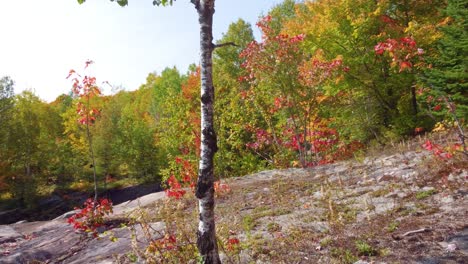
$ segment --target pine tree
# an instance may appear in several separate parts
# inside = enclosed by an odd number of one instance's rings
[[[424,82],[432,91],[437,96],[444,96],[454,103],[456,107],[455,113],[458,118],[466,119],[468,107],[468,84],[466,81],[468,74],[467,69],[468,59],[468,35],[467,31],[468,27],[468,0],[449,0],[444,13],[447,17],[448,24],[440,28],[444,35],[438,42],[437,46],[438,54],[429,60],[432,64],[432,68],[428,69],[423,76]]]

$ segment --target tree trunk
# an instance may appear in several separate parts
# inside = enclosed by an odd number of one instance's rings
[[[213,114],[214,92],[212,77],[212,53],[214,48],[212,32],[212,26],[215,0],[192,0],[199,15],[200,33],[200,40],[201,58],[200,57],[201,70],[201,148],[198,180],[196,190],[196,196],[199,201],[199,223],[197,235],[197,246],[204,263],[220,263],[215,231],[214,210],[214,181],[213,158],[217,148],[216,137],[213,122]]]
[[[416,90],[415,86],[412,86],[411,89],[411,103],[414,116],[416,117],[418,113],[417,99],[416,96]]]
[[[89,125],[90,120],[89,115],[89,110],[88,110],[86,116],[86,127],[87,137],[89,145],[89,149],[91,157],[93,169],[93,173],[94,187],[93,209],[96,209],[98,197],[97,182],[96,167],[94,154],[91,135]],[[87,109],[91,109],[90,108],[90,97],[88,94],[87,99]]]

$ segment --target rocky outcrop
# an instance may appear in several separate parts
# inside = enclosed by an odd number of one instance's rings
[[[132,234],[139,236],[143,235],[140,225],[130,226],[122,226],[125,222],[115,220],[107,225],[107,230],[102,230],[98,238],[92,238],[76,232],[65,220],[76,212],[72,211],[50,221],[30,222],[20,223],[9,225],[0,225],[0,249],[1,259],[0,263],[29,263],[32,261],[38,261],[52,263],[112,263],[113,259],[120,254],[127,252],[131,249],[132,241]],[[128,201],[114,207],[114,214],[109,217],[117,220],[119,216],[130,215],[141,206],[147,206],[152,203],[165,197],[164,192],[158,192],[144,196],[134,200]],[[162,230],[165,224],[160,223],[152,223],[152,228],[156,230]]]
[[[349,257],[346,261],[351,261],[352,252],[342,251],[347,248],[356,251],[356,242],[363,239],[377,250],[369,256],[353,253],[361,259],[357,263],[462,263],[468,259],[468,198],[467,171],[465,166],[458,167],[444,162],[438,165],[445,168],[432,168],[434,162],[426,152],[409,152],[366,159],[360,162],[343,162],[307,169],[272,170],[227,180],[233,193],[219,198],[217,206],[218,223],[230,226],[241,242],[252,246],[242,250],[236,258],[220,254],[225,263],[303,263],[333,263],[343,255]],[[145,247],[145,243],[137,244],[131,235],[142,236],[143,229],[138,225],[120,225],[141,206],[153,213],[150,205],[165,198],[165,194],[160,192],[150,194],[135,200],[128,201],[114,207],[113,222],[95,239],[77,234],[65,220],[75,212],[70,212],[50,221],[20,223],[0,226],[0,245],[1,263],[25,263],[36,261],[51,263],[112,263],[122,256],[132,252],[132,246]],[[162,222],[150,223],[152,230],[163,230],[166,225]]]
[[[69,211],[78,206],[82,205],[88,197],[89,193],[77,192],[54,194],[49,197],[39,200],[36,207],[31,209],[16,209],[0,211],[0,224],[12,224],[22,220],[33,221],[40,221],[53,219]],[[113,189],[100,193],[98,197],[106,197],[112,200],[114,204],[120,204],[125,202],[134,200],[140,197],[153,193],[162,191],[161,184],[157,183],[155,184],[147,184],[127,187],[123,188]],[[62,194],[66,199],[62,198]]]

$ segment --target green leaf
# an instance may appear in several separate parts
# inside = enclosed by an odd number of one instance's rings
[[[175,0],[153,0],[153,5],[157,5],[158,6],[162,5],[163,6],[172,5]]]
[[[77,0],[79,4],[83,4],[85,1],[86,0]]]
[[[128,0],[117,0],[117,3],[121,6],[123,7],[128,5]]]

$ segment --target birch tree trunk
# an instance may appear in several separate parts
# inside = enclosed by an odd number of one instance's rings
[[[213,39],[212,28],[215,0],[192,0],[191,2],[194,4],[199,16],[200,34],[200,43],[201,57],[200,57],[201,71],[201,148],[198,180],[196,190],[196,196],[199,201],[199,225],[197,233],[197,246],[204,263],[220,263],[216,239],[214,215],[214,180],[213,159],[214,155],[217,150],[217,141],[213,123],[213,114],[214,92],[212,77],[212,53],[214,48]]]
[[[221,263],[219,257],[215,231],[214,210],[214,186],[213,157],[217,150],[217,142],[213,122],[213,114],[214,92],[212,77],[212,53],[214,49],[212,29],[215,0],[190,0],[195,7],[199,15],[200,35],[200,42],[201,86],[201,148],[198,180],[196,190],[196,196],[199,201],[199,225],[197,235],[197,246],[204,263]],[[176,0],[154,0],[153,5],[171,5]],[[116,2],[122,6],[126,6],[129,0],[121,0]],[[81,4],[86,0],[77,0]],[[225,45],[217,45],[219,47]]]

